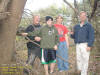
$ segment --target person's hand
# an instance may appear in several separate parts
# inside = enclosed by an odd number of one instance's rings
[[[56,44],[54,47],[54,50],[57,50],[58,48]]]
[[[69,49],[69,45],[67,45],[68,50]]]
[[[37,41],[40,41],[42,39],[39,37],[35,37],[36,42]]]
[[[73,35],[74,33],[75,32],[71,31],[70,34]]]
[[[91,47],[87,47],[87,51],[90,51],[91,49]]]
[[[27,33],[21,33],[22,36],[27,36],[29,34]]]

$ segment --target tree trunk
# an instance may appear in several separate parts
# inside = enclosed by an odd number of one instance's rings
[[[95,27],[94,25],[95,29],[95,37],[96,43],[95,41],[95,46],[97,50],[97,55],[99,53],[100,55],[100,1],[98,1],[96,9],[95,14],[93,14],[94,16],[92,22],[94,19],[95,23],[94,21],[95,25],[94,23]]]
[[[0,64],[3,64],[1,63],[6,64],[12,63],[11,62],[11,58],[12,54],[15,49],[14,45],[15,46],[16,31],[21,19],[22,14],[24,9],[24,6],[26,2],[26,0],[10,0],[10,2],[7,7],[8,7],[7,10],[7,12],[10,12],[10,16],[9,14],[6,19],[5,19],[1,21],[0,19]]]

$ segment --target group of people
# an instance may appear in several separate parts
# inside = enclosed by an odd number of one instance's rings
[[[56,62],[57,60],[57,64],[59,72],[67,71],[69,70],[68,55],[69,44],[68,35],[68,31],[71,35],[71,38],[73,38],[75,42],[76,46],[76,50],[77,68],[77,73],[81,75],[87,75],[88,65],[90,53],[91,47],[93,46],[94,38],[94,30],[91,24],[88,22],[87,17],[87,13],[83,11],[81,13],[80,11],[79,17],[80,21],[79,24],[75,25],[73,29],[73,31],[69,32],[67,28],[67,27],[62,24],[63,20],[63,17],[60,15],[59,14],[56,18],[56,24],[53,24],[53,18],[50,16],[46,16],[45,21],[46,21],[46,25],[44,26],[40,25],[40,17],[37,15],[36,14],[33,18],[33,24],[28,26],[25,31],[26,32],[21,34],[24,36],[26,36],[31,40],[35,42],[27,42],[28,54],[28,58],[26,62],[26,64],[29,64],[33,66],[35,58],[38,56],[40,59],[42,64],[44,64],[45,74],[46,75],[48,75],[54,73],[54,70]],[[50,72],[48,71],[48,67],[50,63]]]

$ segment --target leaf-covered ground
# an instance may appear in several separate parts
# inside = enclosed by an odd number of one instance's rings
[[[76,59],[75,46],[71,46],[69,49],[69,61],[70,67],[68,71],[60,72],[59,72],[57,68],[57,64],[56,63],[55,72],[51,75],[77,75],[76,72]],[[44,69],[42,64],[41,64],[39,59],[37,57],[34,63],[34,67],[28,66],[29,67],[25,67],[25,65],[24,66],[25,68],[29,68],[27,69],[31,70],[30,75],[46,75],[44,73]],[[26,59],[27,59],[27,50],[20,50],[16,51],[16,58],[18,59],[16,59],[18,63],[25,64]],[[91,53],[89,65],[89,70],[88,75],[100,75],[99,73],[97,74],[95,74],[95,69],[96,69],[93,57],[95,56],[91,55],[94,53],[92,51]]]

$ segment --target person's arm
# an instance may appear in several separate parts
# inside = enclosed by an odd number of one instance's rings
[[[30,25],[25,29],[25,33],[31,32],[35,30],[34,29],[32,25]]]
[[[22,33],[23,36],[36,36],[33,38],[37,41],[40,41],[42,39],[40,37],[41,33],[40,35],[41,31],[39,28],[38,30],[32,31],[34,32]]]
[[[26,33],[21,33],[22,36],[36,36],[35,32],[24,32]]]
[[[32,35],[36,37],[34,38],[36,41],[40,41],[41,39],[41,29],[37,29],[39,30],[35,30],[34,32],[29,32],[28,35]]]
[[[93,25],[89,25],[89,35],[87,36],[89,36],[88,40],[89,38],[88,42],[88,46],[87,50],[91,50],[92,45],[93,47],[94,37],[94,30],[92,26]]]
[[[75,28],[74,30],[75,26],[71,31],[70,34],[72,35],[70,35],[73,40],[75,37],[75,31],[74,33]]]
[[[33,29],[31,25],[30,25],[24,30],[26,31],[20,34],[23,36],[27,36],[29,38],[31,37],[26,35],[28,35],[28,32],[32,32]],[[28,39],[26,38],[25,38],[26,40]]]
[[[65,27],[64,32],[65,35],[64,35],[67,46],[68,49],[69,47],[69,42],[68,35],[69,29],[68,31],[67,27]]]
[[[70,32],[71,35],[70,35],[73,40],[75,37],[75,35],[73,31]]]
[[[65,34],[66,44],[67,42],[67,48],[69,48],[69,38],[67,34]]]
[[[59,48],[57,47],[59,43],[59,37],[58,32],[55,28],[55,37],[56,35],[55,40],[55,44],[54,49],[57,50]]]
[[[58,45],[59,43],[59,37],[57,29],[56,32],[56,39],[55,44]]]
[[[33,32],[34,31],[34,27],[31,25],[30,25],[25,29],[25,33]],[[34,40],[35,36],[31,35],[33,36],[29,36],[23,33],[21,33],[25,36],[26,35],[30,40]],[[25,38],[26,40],[28,39],[26,38]]]

